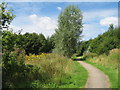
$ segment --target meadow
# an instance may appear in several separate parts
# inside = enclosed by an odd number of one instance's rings
[[[59,54],[51,53],[42,53],[38,55],[32,54],[26,55],[25,56],[24,51],[25,50],[21,51],[22,50],[16,49],[17,50],[9,53],[4,53],[3,60],[4,60],[4,64],[2,65],[3,75],[3,88],[84,88],[85,85],[88,77],[88,73],[78,62],[71,60],[71,59]],[[22,52],[20,53],[19,53],[20,51]]]
[[[32,55],[32,54],[28,56],[26,56],[25,60],[25,64],[30,64],[34,66],[40,67],[40,70],[39,71],[43,81],[45,81],[41,83],[41,81],[39,80],[34,81],[32,84],[32,85],[35,89],[35,87],[42,88],[40,87],[45,88],[84,88],[85,84],[87,80],[88,74],[86,70],[77,62],[75,62],[68,58],[63,56],[64,55],[60,55],[51,53],[43,53],[39,55]]]

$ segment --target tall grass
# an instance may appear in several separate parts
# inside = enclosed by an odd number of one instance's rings
[[[26,60],[26,63],[29,64],[35,65],[40,67],[40,71],[42,76],[46,79],[48,78],[50,79],[54,78],[54,81],[56,77],[60,77],[55,81],[59,83],[62,82],[58,79],[61,77],[61,78],[66,74],[70,74],[73,70],[73,65],[72,67],[73,63],[72,60],[69,59],[61,55],[55,54],[43,54],[41,55],[37,55],[29,56],[30,60]]]
[[[101,64],[99,65],[106,66],[111,68],[115,68],[118,69],[119,57],[120,51],[119,50],[113,51],[115,50],[111,50],[111,52],[110,50],[108,55],[104,54],[103,54],[99,56],[97,56],[93,58],[89,58],[89,62],[90,61],[94,63]]]
[[[30,85],[33,87],[42,88],[40,87],[45,88],[75,88],[84,87],[87,80],[88,74],[87,72],[79,63],[75,62],[68,58],[61,55],[51,53],[51,54],[32,55],[26,56],[25,64],[26,62],[26,64],[30,64],[40,67],[40,70],[39,70],[42,80],[36,80]]]
[[[80,88],[78,87],[82,88],[84,87],[87,80],[88,74],[86,70],[77,62],[75,62],[68,58],[61,55],[50,53],[52,54],[46,54],[34,55],[30,54],[29,56],[24,56],[26,55],[22,52],[19,52],[19,50],[15,51],[17,52],[5,53],[4,52],[3,61],[3,67],[2,65],[3,73],[3,88]]]

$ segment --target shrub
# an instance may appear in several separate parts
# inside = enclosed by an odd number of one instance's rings
[[[76,52],[75,54],[73,54],[71,58],[74,59],[76,59],[78,55]]]
[[[92,58],[98,55],[95,53],[87,53],[83,55],[85,59],[86,58]]]
[[[39,69],[41,68],[37,67],[36,67],[32,65],[25,65],[24,60],[24,55],[23,51],[20,51],[18,48],[16,51],[10,52],[4,52],[3,58],[1,59],[3,59],[2,62],[3,62],[2,67],[2,75],[3,77],[2,82],[3,88],[15,88],[24,87],[28,87],[30,86],[26,84],[33,82],[32,81],[37,79],[39,77],[40,79]],[[17,52],[21,52],[22,53],[19,53]]]

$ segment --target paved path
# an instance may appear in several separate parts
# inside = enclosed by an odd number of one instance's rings
[[[88,70],[89,75],[88,78],[85,88],[109,88],[110,87],[109,82],[109,80],[107,76],[101,71],[93,66],[82,61],[78,61],[84,68]]]

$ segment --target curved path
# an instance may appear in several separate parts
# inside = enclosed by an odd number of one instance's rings
[[[93,66],[82,61],[78,61],[84,68],[88,70],[89,75],[88,78],[85,88],[109,88],[110,87],[109,82],[109,80],[107,76],[101,71]]]

